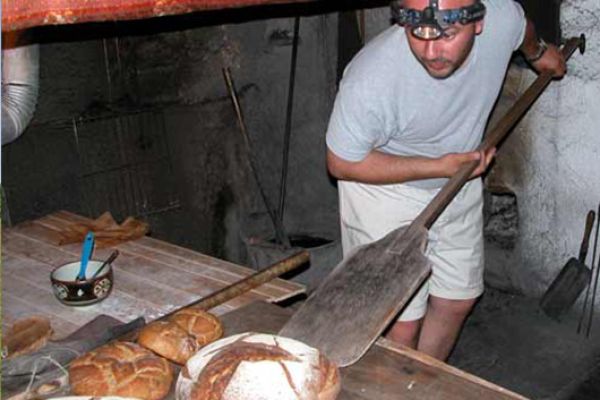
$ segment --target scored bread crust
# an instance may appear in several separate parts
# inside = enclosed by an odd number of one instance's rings
[[[168,321],[157,321],[148,325],[140,331],[138,338],[138,343],[146,348],[151,350],[157,354],[179,364],[185,363],[198,349],[196,342],[194,337],[190,335],[178,325]]]
[[[221,337],[223,333],[222,325],[218,318],[211,314],[202,310],[193,308],[186,308],[176,313],[165,321],[156,321],[149,324],[142,329],[138,336],[138,343],[157,354],[178,364],[182,365],[203,346]]]
[[[168,393],[173,379],[171,366],[168,361],[157,356],[151,352],[136,344],[127,342],[115,342],[98,348],[83,355],[73,361],[69,368],[69,381],[72,393],[77,395],[92,396],[109,396],[132,397],[147,400],[159,400],[165,397]]]
[[[186,308],[174,314],[174,315],[168,319],[182,328],[196,339],[196,343],[201,347],[219,338],[223,335],[223,328],[219,319],[213,315],[200,309],[190,308]]]
[[[221,400],[226,390],[229,383],[241,362],[255,362],[267,360],[276,362],[287,361],[299,361],[291,353],[275,346],[270,346],[259,343],[253,343],[235,342],[213,357],[210,361],[204,368],[193,385],[190,395],[190,400]]]
[[[187,362],[186,367],[182,369],[177,383],[176,396],[177,400],[239,400],[253,398],[258,394],[265,399],[335,400],[341,388],[340,375],[337,367],[317,350],[295,340],[274,335],[247,333],[223,339],[209,345],[201,350]]]
[[[339,393],[341,388],[341,382],[339,370],[335,364],[321,354],[319,366],[321,373],[321,378],[322,376],[320,387],[318,391],[318,400],[335,400]]]

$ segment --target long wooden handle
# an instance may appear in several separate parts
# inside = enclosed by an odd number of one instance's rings
[[[308,251],[303,251],[281,261],[253,274],[202,299],[192,306],[207,310],[249,291],[286,273],[293,270],[309,261],[310,256]]]
[[[249,276],[227,286],[200,299],[180,307],[156,319],[155,321],[166,320],[175,313],[187,308],[198,308],[204,310],[208,310],[251,290],[284,274],[295,269],[309,261],[310,257],[309,252],[305,250],[295,254],[263,269]],[[118,339],[129,340],[135,340],[140,329],[135,330]],[[149,323],[154,321],[147,321]]]
[[[548,72],[543,72],[538,77],[497,124],[493,130],[488,134],[478,149],[486,151],[498,145],[508,134],[516,123],[524,115],[527,110],[543,91],[552,79],[552,73]],[[468,180],[475,169],[476,169],[480,161],[474,161],[469,163],[465,163],[456,174],[451,177],[429,204],[413,222],[410,228],[423,227],[429,229],[452,200]],[[561,51],[565,59],[569,59],[573,53],[578,47],[582,53],[585,40],[585,36],[581,35],[580,37],[570,38],[563,47]]]
[[[585,260],[587,256],[589,245],[589,241],[593,226],[595,218],[595,214],[594,210],[590,210],[587,215],[586,220],[583,239],[581,243],[579,255],[579,261],[583,264],[585,264]]]
[[[219,290],[203,298],[179,308],[160,318],[165,318],[185,308],[192,307],[208,310],[255,288],[287,272],[291,271],[309,261],[310,256],[308,251],[301,251],[245,278]]]

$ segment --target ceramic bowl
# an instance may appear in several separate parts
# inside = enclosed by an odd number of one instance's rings
[[[87,267],[86,276],[86,280],[80,281],[76,280],[80,265],[80,261],[65,264],[56,268],[51,272],[50,277],[54,294],[61,303],[71,306],[78,306],[89,305],[100,301],[106,298],[111,293],[114,281],[113,274],[112,265],[108,264],[101,273],[97,275],[94,279],[91,278],[94,274],[101,266],[103,261],[90,260]]]

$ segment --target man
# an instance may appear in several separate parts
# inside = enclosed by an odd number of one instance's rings
[[[430,201],[439,189],[464,163],[479,160],[479,165],[469,181],[429,231],[428,257],[433,263],[432,274],[402,312],[387,334],[389,338],[444,360],[449,355],[464,321],[483,289],[482,187],[480,175],[485,172],[495,153],[494,149],[485,154],[474,150],[480,143],[489,116],[500,91],[512,53],[518,49],[537,72],[549,70],[558,78],[565,74],[565,61],[557,48],[538,39],[532,24],[525,16],[520,6],[512,0],[403,0],[392,3],[392,11],[397,23],[383,32],[363,48],[345,70],[327,132],[327,159],[329,172],[339,179],[340,213],[344,254],[359,245],[380,239],[392,230],[410,223]]]

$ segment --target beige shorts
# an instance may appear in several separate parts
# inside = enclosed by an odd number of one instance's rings
[[[426,254],[433,263],[432,273],[399,316],[399,320],[410,321],[422,318],[425,315],[429,293],[440,298],[461,300],[476,298],[482,294],[484,288],[483,277],[483,225],[482,208],[483,204],[481,179],[475,179],[468,182],[437,220],[429,231],[429,238]],[[402,184],[390,185],[372,185],[343,181],[338,182],[340,202],[342,244],[345,257],[355,247],[378,240],[394,229],[410,223],[434,197],[439,189],[425,190]]]

